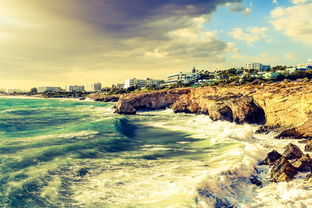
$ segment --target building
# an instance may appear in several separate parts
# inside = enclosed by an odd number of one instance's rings
[[[51,92],[57,92],[62,90],[61,87],[55,87],[44,86],[36,88],[38,89],[38,93]]]
[[[267,72],[263,74],[263,78],[267,80],[277,79],[280,74],[281,73],[273,72]]]
[[[247,63],[245,67],[245,69],[251,70],[252,69],[259,71],[268,71],[272,68],[271,67],[270,65],[264,65],[260,63]]]
[[[175,74],[168,75],[167,78],[166,84],[173,84],[182,83],[184,84],[193,83],[197,82],[200,77],[200,74],[196,71],[195,67],[192,71],[193,72],[182,72]]]
[[[116,84],[116,88],[118,89],[122,89],[125,88],[125,84]]]
[[[90,92],[94,92],[101,91],[102,89],[102,84],[98,82],[99,83],[94,83],[85,85],[85,91]]]
[[[124,89],[125,88],[125,84],[113,84],[112,87],[112,89]]]
[[[160,80],[156,80],[148,78],[144,80],[133,78],[131,79],[129,79],[125,80],[124,88],[127,89],[131,87],[135,87],[142,88],[149,86],[159,86],[160,84]]]
[[[83,86],[74,85],[70,86],[67,86],[66,90],[69,92],[81,92],[85,91],[85,87]]]

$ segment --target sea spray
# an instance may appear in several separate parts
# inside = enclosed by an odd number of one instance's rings
[[[114,114],[111,104],[69,100],[25,99],[0,99],[0,191],[1,189],[0,206],[7,207],[155,207],[209,207],[214,204],[227,204],[239,207],[258,207],[262,204],[269,207],[275,199],[275,205],[286,208],[291,199],[297,202],[291,202],[296,207],[309,205],[311,193],[303,179],[298,182],[275,184],[266,179],[268,167],[257,167],[257,162],[264,158],[265,153],[276,147],[281,149],[283,141],[272,139],[272,135],[258,135],[254,133],[258,126],[248,125],[239,125],[222,121],[211,121],[207,115],[175,114],[170,110],[146,112],[140,112],[135,116],[125,116]],[[260,187],[252,183],[249,178],[254,175],[264,184]]]

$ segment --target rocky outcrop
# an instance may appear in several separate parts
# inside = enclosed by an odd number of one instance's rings
[[[118,101],[121,96],[122,95],[108,95],[101,93],[97,93],[95,94],[91,94],[87,96],[87,98],[98,102],[118,102]]]
[[[265,122],[265,114],[263,110],[254,100],[251,96],[240,94],[226,93],[221,96],[214,93],[213,92],[209,95],[203,96],[203,94],[198,96],[196,92],[191,93],[180,97],[182,98],[176,102],[172,107],[175,112],[185,112],[201,114],[201,113],[208,114],[212,120],[226,120],[232,122],[241,123],[245,122],[249,123],[264,124]]]
[[[291,143],[290,143],[284,148],[285,150],[283,154],[283,158],[284,157],[287,159],[297,159],[302,157],[303,153],[298,146],[295,145]]]
[[[310,154],[306,154],[304,155],[300,158],[293,161],[292,164],[295,168],[297,171],[306,172],[311,172],[312,168],[312,160],[309,155]]]
[[[283,82],[271,84],[259,85],[249,85],[225,87],[211,87],[191,88],[170,90],[146,92],[131,94],[122,97],[116,106],[116,112],[123,114],[134,114],[137,110],[144,109],[149,109],[153,110],[171,107],[176,113],[183,112],[188,113],[205,114],[209,115],[211,119],[232,121],[238,123],[264,124],[259,132],[264,133],[273,130],[279,133],[278,138],[286,137],[303,138],[312,138],[312,83],[297,81],[295,82]]]
[[[308,152],[312,152],[312,141],[309,141],[305,146],[305,151]]]
[[[125,114],[135,114],[137,110],[151,110],[164,109],[172,106],[173,103],[177,102],[182,95],[190,93],[190,89],[174,89],[170,90],[158,91],[146,92],[136,93],[130,94],[123,96],[117,104],[116,107],[116,113]]]
[[[283,154],[284,155],[279,154],[276,150],[271,151],[260,165],[268,165],[272,166],[270,173],[270,177],[276,182],[280,182],[285,181],[287,182],[293,180],[297,173],[300,172],[311,172],[312,168],[312,160],[308,154],[303,154],[299,147],[295,145],[290,143],[284,148],[285,150]]]
[[[275,162],[271,170],[270,175],[273,180],[277,182],[287,181],[285,182],[287,182],[292,180],[297,173],[296,169],[295,169],[289,161],[284,157],[281,158]]]
[[[275,150],[272,150],[272,151],[268,153],[267,157],[259,164],[263,165],[273,165],[276,161],[282,157],[282,155]]]

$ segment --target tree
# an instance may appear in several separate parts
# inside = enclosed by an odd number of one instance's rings
[[[30,91],[30,94],[37,94],[38,93],[38,89],[34,87],[34,89],[33,87]]]

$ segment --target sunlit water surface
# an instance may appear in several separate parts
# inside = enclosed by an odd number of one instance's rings
[[[257,137],[254,133],[256,126],[246,125],[237,125],[226,122],[213,122],[206,116],[175,114],[169,111],[142,112],[135,116],[125,116],[114,114],[111,104],[54,99],[12,99],[0,98],[0,207],[119,207],[161,207],[181,208],[185,207],[208,206],[199,203],[196,197],[197,188],[205,184],[210,184],[207,188],[218,196],[227,197],[241,207],[258,206],[256,196],[252,195],[254,199],[246,193],[240,192],[240,187],[228,194],[227,179],[220,183],[222,172],[235,168],[239,169],[242,173],[236,170],[235,175],[252,174],[257,161],[265,155],[265,147],[257,145]],[[248,190],[258,190],[260,197],[262,192],[253,185],[244,182],[242,188]],[[261,204],[270,207],[271,201],[262,200]],[[268,138],[258,136],[258,140],[267,141]],[[281,205],[285,202],[280,200]]]

